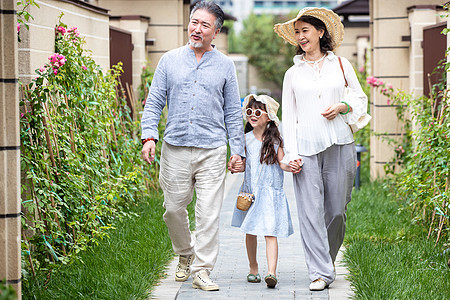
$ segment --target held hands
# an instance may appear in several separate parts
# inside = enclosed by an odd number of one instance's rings
[[[330,106],[323,112],[320,114],[324,117],[329,120],[333,120],[338,114],[342,112],[343,113],[347,111],[347,106],[346,104],[341,102],[342,103],[337,103]]]
[[[298,174],[302,169],[302,167],[303,163],[301,158],[298,159],[293,161],[291,161],[289,162],[290,172],[292,172],[294,174]]]
[[[242,160],[241,156],[236,154],[231,156],[229,161],[228,164],[228,169],[233,175],[233,173],[244,172],[245,170],[245,160]]]
[[[153,140],[149,140],[143,145],[142,152],[142,156],[144,160],[150,164],[154,161],[155,157],[155,150],[156,146],[154,141]]]

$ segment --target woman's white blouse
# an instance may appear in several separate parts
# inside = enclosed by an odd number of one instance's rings
[[[348,124],[353,124],[367,112],[367,98],[360,85],[352,66],[348,60],[341,57],[345,75],[349,86],[353,91],[352,96],[342,99],[344,93],[345,81],[339,63],[338,57],[329,51],[319,72],[315,71],[312,66],[303,61],[303,55],[295,55],[294,60],[294,65],[286,72],[283,83],[282,102],[282,128],[285,147],[285,155],[283,162],[288,162],[298,158],[302,155],[309,156],[322,152],[334,144],[341,145],[351,143],[355,140]],[[331,105],[342,101],[346,102],[352,109],[352,111],[345,115],[339,114],[334,120],[328,120],[320,114]]]

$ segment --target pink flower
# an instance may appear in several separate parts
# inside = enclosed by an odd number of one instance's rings
[[[54,72],[55,76],[57,73],[58,68],[64,65],[67,60],[63,55],[56,53],[53,54],[53,55],[49,57],[50,63]]]
[[[80,35],[80,33],[77,28],[78,27],[74,27],[70,28],[67,32],[76,36],[77,37],[81,36]]]
[[[402,146],[400,146],[395,150],[401,154],[405,153],[405,151]]]
[[[391,105],[390,104],[391,99],[387,99],[387,105]]]
[[[42,74],[45,70],[43,67],[40,67],[39,70]]]
[[[84,70],[87,70],[87,67],[83,65],[80,67]]]
[[[58,71],[57,69],[54,69],[53,73],[56,75],[57,75]]]
[[[56,28],[57,32],[61,33],[63,35],[66,33],[66,29],[64,27],[60,26]]]
[[[365,67],[363,66],[359,68],[359,72],[362,73],[364,73],[365,69]]]
[[[386,85],[388,89],[393,89],[393,88],[392,84],[388,83],[386,84],[388,85]]]
[[[382,86],[384,84],[383,81],[375,77],[371,76],[370,76],[366,78],[366,82],[370,85],[374,87]]]
[[[21,32],[20,31],[20,24],[21,23],[17,22],[17,33]]]
[[[25,113],[21,113],[20,117],[23,118],[24,114]]]

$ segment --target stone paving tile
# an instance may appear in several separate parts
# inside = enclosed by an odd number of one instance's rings
[[[194,299],[198,300],[205,299],[312,299],[322,300],[327,299],[349,299],[351,295],[350,285],[345,280],[346,269],[338,263],[338,274],[343,273],[329,288],[319,292],[309,292],[309,279],[300,238],[295,200],[292,183],[292,177],[289,173],[285,178],[285,190],[289,203],[295,233],[288,238],[279,239],[279,259],[277,269],[277,277],[279,281],[275,289],[268,289],[263,279],[267,272],[267,264],[265,254],[265,244],[264,237],[258,237],[258,257],[259,269],[262,279],[262,283],[249,283],[245,280],[248,273],[248,264],[245,247],[245,234],[237,228],[231,227],[231,219],[236,197],[243,178],[243,174],[227,174],[226,187],[226,194],[221,212],[220,227],[220,249],[218,259],[214,269],[210,276],[220,287],[220,291],[207,292],[192,288],[192,277],[182,283],[175,283],[173,276],[177,260],[175,259],[167,270],[168,275],[155,290],[152,294],[151,299],[175,299],[179,300]],[[334,291],[339,293],[332,297]]]

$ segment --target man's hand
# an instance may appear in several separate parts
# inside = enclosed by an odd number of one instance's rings
[[[228,164],[228,169],[231,173],[244,172],[245,170],[245,161],[243,160],[242,159],[240,155],[236,155],[236,154],[231,156],[229,161]]]
[[[155,147],[156,149],[155,141],[151,140],[149,140],[143,145],[142,152],[142,156],[144,160],[150,164],[154,161],[155,157]]]

